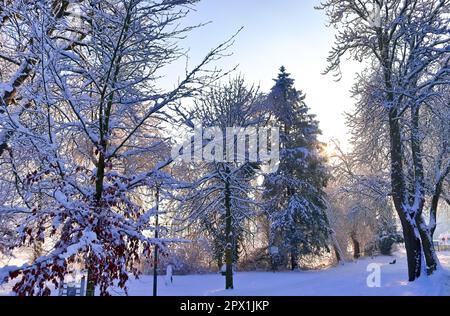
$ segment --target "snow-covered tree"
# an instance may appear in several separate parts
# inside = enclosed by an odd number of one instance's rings
[[[79,47],[79,41],[86,35],[82,32],[75,32],[68,20],[74,21],[74,8],[75,2],[65,1],[2,1],[0,8],[0,59],[0,157],[2,157],[2,170],[1,189],[4,194],[1,202],[2,208],[0,214],[5,240],[9,247],[13,247],[16,234],[14,227],[26,217],[27,210],[14,207],[8,207],[23,198],[18,189],[21,184],[14,175],[14,165],[3,164],[3,158],[7,161],[14,155],[19,155],[19,153],[13,153],[11,138],[15,131],[4,124],[3,115],[11,115],[15,117],[26,115],[27,110],[31,107],[33,98],[24,95],[39,91],[40,80],[36,73],[43,56],[38,48],[42,45],[42,37],[44,33],[46,37],[59,38],[58,48],[62,51],[70,51]],[[68,33],[72,36],[60,36]],[[4,254],[8,249],[3,249]]]
[[[390,161],[390,182],[393,201],[402,225],[408,261],[409,280],[413,281],[420,276],[422,268],[422,255],[425,254],[427,270],[431,274],[437,267],[437,258],[434,252],[431,236],[425,226],[421,224],[426,195],[422,140],[420,131],[422,122],[422,109],[435,95],[437,88],[448,83],[450,44],[449,22],[450,2],[446,0],[431,0],[395,1],[379,0],[349,1],[327,0],[319,7],[325,10],[331,24],[338,28],[338,34],[329,58],[329,65],[327,72],[336,71],[338,75],[341,58],[347,54],[359,61],[366,61],[368,70],[361,78],[367,81],[367,76],[377,78],[371,86],[370,105],[386,111],[385,131],[389,142],[388,150]]]
[[[334,143],[336,153],[332,158],[332,168],[333,177],[329,195],[329,199],[335,209],[339,209],[338,215],[345,224],[339,227],[339,234],[345,233],[350,240],[353,250],[353,257],[357,258],[364,254],[372,254],[376,251],[389,255],[394,243],[400,241],[389,192],[389,173],[382,168],[384,161],[366,160],[354,152],[344,153],[338,144]]]
[[[272,227],[272,243],[280,248],[286,254],[290,254],[291,268],[297,268],[297,261],[299,256],[309,254],[318,254],[325,249],[328,250],[328,239],[331,233],[326,213],[325,188],[328,178],[328,174],[325,164],[325,159],[322,151],[323,145],[317,138],[321,133],[317,121],[304,101],[305,95],[294,87],[294,81],[282,66],[280,72],[268,97],[268,101],[272,114],[272,123],[280,127],[280,160],[277,172],[266,175],[264,184],[265,188],[264,198]]]
[[[5,7],[15,18],[2,26],[2,35],[19,48],[8,50],[9,57],[18,64],[7,83],[1,85],[2,101],[0,122],[2,135],[6,137],[8,154],[2,153],[2,160],[8,167],[8,176],[15,181],[19,198],[2,205],[2,210],[26,212],[26,217],[18,229],[22,245],[58,236],[50,252],[10,273],[11,278],[20,277],[14,288],[17,293],[27,295],[50,295],[49,283],[59,284],[71,263],[79,259],[88,269],[88,282],[87,295],[93,295],[97,284],[103,296],[116,279],[120,287],[125,287],[129,272],[139,273],[134,267],[142,254],[148,255],[153,244],[163,246],[163,241],[154,238],[149,234],[154,228],[149,219],[154,215],[154,208],[141,203],[152,189],[168,177],[160,170],[170,163],[167,139],[161,135],[160,114],[167,106],[184,98],[193,96],[220,77],[220,71],[208,67],[229,45],[228,41],[208,53],[200,64],[187,71],[171,91],[159,88],[159,79],[165,66],[183,57],[185,52],[177,46],[177,40],[193,29],[177,25],[197,0],[99,0],[78,2],[76,13],[79,24],[74,29],[54,11],[60,8],[69,10],[71,3],[37,0],[33,1],[18,1],[11,7]],[[15,35],[23,33],[31,35],[16,42]],[[63,10],[62,16],[71,16]]]
[[[264,120],[264,115],[258,115],[262,109],[263,98],[256,88],[246,86],[242,78],[233,79],[227,84],[216,87],[196,101],[193,112],[193,117],[200,127],[217,129],[218,134],[203,135],[205,142],[204,151],[217,158],[214,162],[208,161],[200,163],[194,168],[199,175],[184,199],[185,214],[183,218],[190,225],[195,224],[203,234],[212,239],[214,247],[215,257],[219,264],[225,261],[226,289],[233,289],[233,265],[237,260],[239,244],[246,223],[255,216],[258,204],[255,194],[257,187],[253,181],[258,171],[258,164],[248,161],[240,161],[234,152],[229,153],[229,148],[226,144],[230,127],[238,127],[245,128],[258,126]],[[213,148],[207,144],[214,144]]]

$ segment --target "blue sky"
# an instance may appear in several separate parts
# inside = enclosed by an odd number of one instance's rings
[[[323,134],[322,140],[327,141],[332,138],[338,138],[344,145],[348,140],[342,112],[351,110],[353,101],[349,93],[358,65],[352,62],[344,62],[343,79],[336,83],[331,75],[321,75],[326,66],[326,58],[333,42],[335,29],[326,27],[326,18],[323,12],[313,9],[319,3],[314,0],[202,0],[184,21],[189,25],[211,21],[211,23],[192,32],[187,39],[182,42],[183,46],[190,49],[190,61],[191,65],[199,61],[208,51],[233,35],[240,27],[244,27],[231,49],[233,55],[222,60],[219,64],[224,69],[239,65],[237,73],[242,74],[248,82],[259,85],[263,91],[268,91],[273,84],[272,79],[276,77],[279,67],[284,65],[296,81],[296,87],[306,93],[307,97],[306,101],[313,113],[317,114]]]

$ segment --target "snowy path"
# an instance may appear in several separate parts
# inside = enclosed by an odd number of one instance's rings
[[[218,296],[222,295],[239,296],[251,295],[255,296],[274,295],[291,295],[295,296],[302,295],[361,295],[365,296],[384,295],[450,295],[450,274],[443,271],[431,277],[423,277],[417,281],[412,283],[407,282],[407,270],[405,257],[403,253],[399,253],[395,256],[397,264],[389,264],[394,257],[386,257],[366,258],[337,267],[319,271],[275,272],[239,272],[235,274],[235,289],[226,291],[224,287],[224,277],[218,274],[174,276],[174,283],[166,287],[163,276],[158,278],[158,295],[165,296],[175,296],[179,295],[194,296]],[[152,276],[143,276],[137,280],[132,279],[129,283],[129,295],[152,295]],[[368,264],[379,264],[381,273],[381,287],[367,287],[367,277],[371,274],[367,270]],[[439,256],[442,266],[446,269],[450,269],[450,252],[439,252]],[[0,287],[0,295],[9,295],[11,286]],[[117,289],[111,295],[124,295],[123,290]]]
[[[444,282],[443,288],[442,295],[449,296],[450,296],[450,277],[447,277]]]
[[[443,276],[442,295],[449,296],[450,296],[450,273],[447,274]],[[441,255],[439,256],[440,262],[443,268],[450,271],[450,252],[444,252],[448,255]]]

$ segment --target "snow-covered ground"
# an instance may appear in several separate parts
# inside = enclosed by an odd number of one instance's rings
[[[389,264],[395,257],[385,257],[367,258],[345,264],[345,265],[320,271],[273,272],[239,272],[235,274],[234,284],[235,290],[224,290],[224,277],[216,274],[200,275],[174,276],[174,284],[166,287],[163,276],[159,278],[158,287],[159,295],[186,295],[190,296],[237,295],[252,295],[256,296],[273,295],[286,295],[290,296],[307,295],[450,295],[450,279],[446,273],[442,272],[430,278],[425,277],[417,282],[411,283],[407,282],[407,273],[406,260],[403,253],[396,253],[397,264]],[[152,295],[152,278],[144,275],[141,279],[130,281],[129,295]],[[381,270],[381,286],[371,288],[367,286],[367,278],[370,273],[366,269],[370,263],[380,264]],[[450,252],[440,252],[439,256],[443,267],[450,268]],[[120,291],[114,294],[121,295]]]
[[[381,295],[385,296],[414,295],[450,295],[450,277],[447,270],[445,270],[431,277],[424,277],[413,283],[407,282],[407,267],[404,253],[400,252],[393,257],[384,257],[366,258],[337,267],[319,271],[274,272],[236,272],[234,281],[235,290],[224,290],[224,277],[218,274],[174,276],[174,281],[172,285],[165,285],[164,275],[158,278],[158,295],[165,296],[176,296],[180,295],[193,296],[218,296],[222,295],[239,296],[259,296],[270,295],[274,296],[285,295],[289,296],[312,295],[337,295],[341,296],[350,295],[366,296]],[[137,280],[131,280],[129,284],[129,295],[152,295],[152,276],[143,276]],[[371,272],[367,271],[368,264],[380,264],[381,278],[380,287],[368,287],[367,278]],[[444,269],[450,268],[450,252],[439,252],[439,258]],[[10,294],[10,286],[3,286],[0,290],[0,294],[6,295]],[[110,294],[116,295],[124,295],[123,291],[119,289]],[[396,264],[389,264],[393,259],[397,260]]]

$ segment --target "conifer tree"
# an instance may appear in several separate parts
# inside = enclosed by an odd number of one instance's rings
[[[299,256],[310,254],[316,254],[327,248],[327,242],[330,232],[328,221],[325,211],[326,207],[324,188],[327,182],[328,175],[322,150],[323,144],[316,139],[321,133],[314,115],[309,113],[309,109],[305,103],[305,95],[294,87],[294,81],[282,66],[280,72],[268,97],[273,123],[280,127],[280,159],[278,171],[265,176],[265,191],[264,195],[271,224],[271,242],[280,249],[280,254],[284,261],[290,256],[292,270],[296,268]]]

